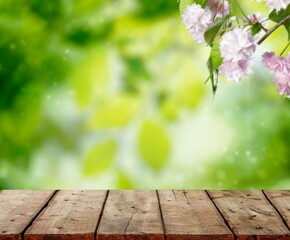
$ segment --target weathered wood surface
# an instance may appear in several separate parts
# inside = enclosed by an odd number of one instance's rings
[[[216,240],[227,240],[234,239],[234,236],[228,228],[220,215],[207,195],[205,191],[187,191],[181,190],[177,191],[174,190],[170,191],[158,191],[164,223],[165,232],[168,240],[174,239],[195,240],[209,239]]]
[[[133,239],[141,239],[160,240],[164,239],[163,229],[159,206],[156,191],[116,191],[110,191],[108,198],[97,233],[96,240],[116,239],[120,240]]]
[[[26,228],[33,220],[53,195],[55,191],[6,191],[4,190],[0,192],[0,239],[11,240],[16,240],[21,239],[21,234]]]
[[[290,239],[290,191],[201,191],[181,190],[121,191],[116,190],[88,191],[75,190],[53,191],[17,191],[1,190],[0,195],[0,240],[64,240],[68,239],[75,240],[142,240],[235,240],[263,240]]]
[[[273,205],[277,210],[282,218],[286,223],[289,229],[290,227],[290,191],[285,190],[283,191],[266,191],[264,192],[266,196]]]
[[[278,214],[273,207],[267,200],[261,191],[256,191],[250,190],[248,191],[209,191],[209,194],[216,205],[237,237],[238,240],[259,239],[290,239],[288,228],[285,225]]]
[[[107,192],[105,191],[60,191],[49,204],[47,208],[41,213],[25,233],[24,238],[28,240],[66,239],[71,240],[77,239],[94,240],[95,231],[102,211]]]

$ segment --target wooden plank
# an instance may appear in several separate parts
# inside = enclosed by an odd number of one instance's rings
[[[37,215],[52,196],[55,191],[33,191],[11,190],[2,190],[0,193],[0,240],[21,240],[21,234],[25,229]]]
[[[208,191],[211,197],[218,208],[239,240],[252,239],[269,239],[273,240],[278,239],[290,239],[289,232],[287,228],[275,210],[265,197],[261,191],[248,190],[246,191]]]
[[[96,239],[99,240],[112,239],[125,240],[138,239],[155,240],[164,239],[164,235],[161,216],[156,191],[110,191],[108,198],[97,233]]]
[[[94,238],[95,232],[103,207],[107,195],[107,191],[72,191],[67,190],[58,192],[48,206],[37,218],[26,232],[24,235],[24,240],[64,240],[68,239],[73,240],[93,240]]]
[[[289,228],[290,228],[290,191],[288,190],[279,191],[277,190],[274,190],[270,191],[264,191],[264,192],[270,201],[275,207],[277,209]]]
[[[228,228],[212,202],[209,198],[205,191],[184,191],[180,190],[176,191],[172,190],[173,191],[158,191],[160,202],[166,236],[168,240],[206,240],[227,240],[234,239],[234,236]]]

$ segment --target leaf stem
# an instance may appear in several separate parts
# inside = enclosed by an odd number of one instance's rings
[[[289,15],[286,17],[278,23],[272,28],[266,32],[266,34],[256,43],[259,45],[263,43],[269,36],[281,26],[288,22],[290,19],[290,15]]]
[[[250,20],[245,13],[239,3],[238,0],[235,0],[236,3],[238,7],[244,16],[249,22]]]

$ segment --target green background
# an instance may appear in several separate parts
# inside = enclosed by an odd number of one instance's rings
[[[238,84],[221,79],[217,93],[213,101],[210,84],[204,84],[207,75],[206,62],[210,48],[195,43],[187,33],[181,21],[177,1],[170,0],[0,0],[0,188],[106,188],[139,189],[190,188],[194,189],[251,188],[290,188],[290,123],[289,100],[278,95],[269,73],[260,65],[260,56],[265,50],[281,51],[287,43],[287,33],[282,29],[276,32],[257,50],[254,75]],[[263,4],[255,4],[250,1],[242,1],[244,9],[249,14],[258,10],[269,13]]]

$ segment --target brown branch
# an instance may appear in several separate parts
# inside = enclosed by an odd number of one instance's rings
[[[256,43],[259,45],[263,43],[269,36],[281,26],[288,22],[290,19],[290,15],[286,17],[274,26],[274,27],[267,31],[267,33]]]

